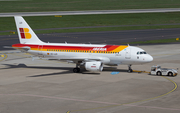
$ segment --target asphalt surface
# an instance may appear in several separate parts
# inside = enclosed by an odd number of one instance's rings
[[[4,50],[3,46],[9,46],[15,43],[19,43],[18,36],[16,35],[12,35],[8,36],[0,36],[0,101],[0,112],[5,113],[118,113],[122,112],[129,113],[135,112],[140,113],[144,112],[149,113],[155,112],[162,113],[179,113],[180,99],[180,89],[177,87],[180,83],[180,79],[179,75],[175,77],[165,77],[149,75],[146,73],[127,73],[127,66],[118,66],[117,69],[113,68],[105,67],[102,73],[90,73],[86,72],[82,73],[73,73],[72,70],[75,65],[53,61],[48,61],[40,59],[36,59],[32,62],[31,55],[27,54],[19,53],[8,51],[1,51]],[[141,41],[158,39],[173,38],[177,38],[180,36],[179,31],[180,29],[158,29],[154,30],[140,30],[118,31],[100,32],[66,33],[42,34],[38,35],[41,40],[47,42],[54,42],[83,43],[96,43],[117,44],[121,44],[125,42]],[[134,70],[149,71],[152,65],[161,65],[162,67],[175,68],[173,69],[180,68],[180,55],[179,44],[168,45],[159,45],[139,46],[153,56],[154,60],[153,62],[146,64],[132,67]],[[119,72],[113,76],[110,72]],[[9,54],[2,54],[7,52]]]
[[[87,32],[69,33],[62,33],[44,34],[38,34],[38,36],[41,40],[45,42],[56,43],[63,43],[65,42],[70,43],[74,43],[99,44],[113,44],[118,45],[130,42],[138,41],[157,40],[159,39],[178,38],[180,37],[180,28],[175,28],[173,29],[160,29],[142,30],[136,30],[114,31],[96,32]],[[19,43],[18,35],[9,35],[7,36],[0,36],[0,50],[8,50],[5,48],[2,47],[4,46],[10,46],[13,44]]]
[[[35,31],[52,30],[56,30],[67,29],[75,29],[90,28],[100,28],[115,27],[120,27],[135,26],[156,26],[171,25],[180,25],[180,23],[173,23],[169,24],[156,24],[142,25],[120,25],[106,26],[92,26],[78,27],[70,27],[56,28],[51,28],[37,29],[32,29]],[[7,30],[5,31],[0,31],[1,32],[17,32],[14,30]]]
[[[32,60],[31,55],[22,53],[15,53],[16,49],[12,54],[11,51],[0,51],[0,112],[3,113],[153,113],[180,113],[180,91],[178,86],[180,83],[180,76],[173,77],[163,76],[149,75],[146,73],[127,73],[127,66],[121,65],[116,68],[105,67],[102,72],[93,73],[89,72],[77,73],[73,73],[72,69],[75,67],[75,64],[71,64],[55,61],[50,61],[39,59]],[[133,70],[150,71],[151,65],[160,65],[164,68],[174,68],[172,69],[180,68],[180,53],[179,44],[168,44],[164,45],[160,45],[138,46],[153,56],[154,60],[153,62],[142,65],[132,65]],[[116,72],[116,74],[111,74],[112,72]],[[9,52],[6,54],[2,53]]]
[[[7,13],[0,13],[0,17],[6,17],[21,16],[43,16],[58,15],[80,15],[95,14],[115,14],[130,13],[149,13],[164,12],[179,12],[180,10],[180,8],[160,8],[156,9],[135,9],[119,10],[98,10],[82,11],[61,11],[45,12],[23,12]]]

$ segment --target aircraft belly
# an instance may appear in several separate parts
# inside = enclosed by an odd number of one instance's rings
[[[73,61],[73,58],[80,58],[78,57],[83,58],[84,56],[84,60],[89,59],[87,58],[91,59],[96,58],[98,59],[105,64],[118,64],[116,65],[123,64],[136,64],[136,62],[134,62],[132,58],[130,59],[126,59],[124,55],[122,53],[120,54],[102,54],[90,53],[92,54],[86,53],[82,53],[68,52],[70,53],[66,52],[53,52],[43,51],[42,54],[45,58],[49,58],[61,60],[59,59],[72,59]],[[38,51],[34,52],[31,52],[31,54],[38,55]]]
[[[110,64],[121,64],[123,62],[117,57],[109,57],[110,61]]]
[[[32,50],[28,50],[28,52],[29,54],[37,56],[39,52],[37,51]]]
[[[62,59],[73,59],[78,57],[82,57],[86,58],[90,56],[86,53],[78,53],[72,52],[74,53],[69,52],[71,53],[65,52],[49,52],[47,53],[48,52],[44,53],[45,57],[53,58]]]

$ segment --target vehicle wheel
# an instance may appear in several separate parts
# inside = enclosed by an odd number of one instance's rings
[[[161,76],[162,74],[159,70],[156,74],[156,75]]]
[[[80,68],[74,68],[73,71],[75,73],[79,73],[80,72]]]
[[[170,72],[169,71],[168,76],[173,76],[173,74],[174,73]]]
[[[80,72],[80,68],[76,68],[78,69],[78,74]]]

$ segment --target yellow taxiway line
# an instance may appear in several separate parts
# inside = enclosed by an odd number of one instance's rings
[[[4,60],[7,58],[7,55],[5,53],[2,53],[3,55],[0,55],[2,57],[4,58],[0,60],[0,62]],[[0,52],[1,53],[1,52]]]
[[[101,107],[92,108],[86,109],[72,110],[65,112],[68,113],[82,111],[92,110],[105,108],[109,108],[113,107],[126,105],[131,104],[142,102],[148,101],[162,97],[167,95],[171,93],[176,90],[178,86],[177,83],[170,79],[166,77],[162,76],[160,76],[166,79],[174,84],[174,88],[170,91],[166,93],[159,96],[154,97],[142,100],[128,103],[113,105]],[[145,72],[143,71],[137,71],[140,72]]]

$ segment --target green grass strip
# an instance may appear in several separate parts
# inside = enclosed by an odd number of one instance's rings
[[[47,11],[65,11],[84,10],[106,10],[125,9],[141,9],[160,8],[179,8],[180,6],[180,0],[16,0],[12,1],[8,0],[1,0],[0,3],[0,12],[28,12]]]
[[[174,28],[178,28],[180,27],[179,22],[180,24],[180,12],[175,12],[177,13],[157,13],[137,14],[116,14],[96,15],[77,15],[57,17],[53,16],[35,17],[24,17],[27,22],[36,33],[51,33],[58,32],[56,33],[69,32],[81,32],[102,31],[110,31],[125,30],[146,29],[153,29]],[[1,24],[0,30],[0,35],[10,35],[10,31],[16,31],[16,27],[15,25],[14,18],[10,17],[3,17],[5,18],[0,18],[0,26]],[[121,26],[119,27],[113,27],[93,28],[74,29],[70,29],[50,30],[45,30],[37,31],[34,29],[42,29],[55,28],[76,27],[85,27],[88,26]],[[141,26],[130,26],[132,25],[143,25]],[[162,25],[164,24],[174,24],[172,25]],[[1,31],[7,31],[6,33]]]
[[[179,38],[172,38],[170,39],[164,39],[156,40],[144,41],[130,42],[127,44],[157,44],[168,43],[172,43],[176,42],[174,43],[180,42]],[[126,44],[128,43],[123,43]]]

